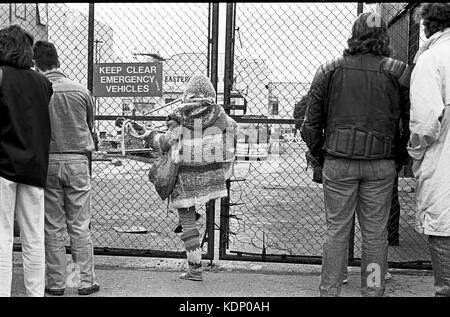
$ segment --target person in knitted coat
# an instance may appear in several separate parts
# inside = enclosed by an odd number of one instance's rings
[[[184,91],[180,107],[170,114],[167,121],[168,131],[164,133],[144,128],[138,132],[140,138],[146,140],[151,147],[162,152],[169,152],[173,162],[179,165],[177,178],[169,200],[171,208],[177,209],[183,230],[179,238],[184,242],[188,264],[188,270],[179,278],[198,281],[203,280],[201,259],[200,234],[196,226],[196,210],[211,200],[227,196],[226,182],[232,175],[235,156],[235,146],[237,131],[237,123],[225,113],[223,107],[215,103],[216,95],[215,89],[208,78],[202,75],[194,75],[188,82]]]

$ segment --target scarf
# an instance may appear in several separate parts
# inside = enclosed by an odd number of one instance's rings
[[[234,140],[237,133],[237,124],[233,119],[226,115],[222,107],[215,104],[200,102],[191,102],[182,106],[174,113],[181,125],[176,128],[177,141],[173,146],[172,157],[173,161],[182,165],[193,166],[198,166],[207,165],[211,163],[228,162],[234,160],[235,151]],[[221,149],[221,153],[215,152]],[[217,131],[222,131],[222,133],[217,133]],[[183,135],[179,134],[183,131]]]
[[[432,47],[436,45],[436,43],[441,41],[444,40],[450,40],[450,28],[448,28],[443,31],[439,31],[434,34],[429,38],[427,40],[420,48],[416,54],[413,63],[416,64],[419,57],[422,54],[427,50]]]

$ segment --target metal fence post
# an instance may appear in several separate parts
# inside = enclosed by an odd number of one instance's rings
[[[206,238],[207,244],[207,254],[206,258],[210,260],[210,263],[212,267],[212,262],[214,258],[215,244],[215,209],[215,200],[210,200],[206,205],[206,230],[207,240]]]
[[[92,94],[93,90],[93,72],[94,40],[94,3],[89,3],[88,26],[88,60],[87,64],[88,66],[87,83],[88,89]],[[90,174],[92,176],[92,153],[88,153],[88,163]],[[95,121],[95,112],[94,114],[94,123]]]
[[[235,3],[227,3],[226,22],[225,48],[225,56],[224,79],[224,96],[223,101],[225,110],[228,115],[230,112],[230,97],[233,84],[234,60],[234,51],[235,29]]]
[[[364,10],[363,7],[364,4],[362,2],[358,2],[357,5],[357,15],[358,15],[364,12],[362,11]]]
[[[235,24],[235,11],[236,5],[233,3],[227,3],[226,20],[225,50],[224,82],[224,93],[223,102],[225,111],[229,116],[230,112],[230,97],[233,84],[234,52]],[[221,199],[220,225],[219,248],[219,259],[221,259],[225,254],[228,243],[229,221],[230,193],[231,184],[230,180],[226,180],[227,197]]]
[[[94,42],[94,3],[89,3],[88,27],[88,63],[87,86],[88,89],[92,94],[93,90],[93,70]]]
[[[212,13],[211,26],[209,42],[210,51],[211,53],[209,62],[210,66],[209,73],[210,79],[217,93],[218,73],[218,41],[219,19],[219,3],[212,3]]]

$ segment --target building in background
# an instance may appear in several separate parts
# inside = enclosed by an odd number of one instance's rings
[[[68,77],[74,80],[79,81],[82,85],[87,86],[88,40],[88,17],[62,3],[2,3],[0,6],[0,23],[4,26],[16,24],[20,25],[34,36],[35,40],[43,40],[53,42],[57,48],[62,69]],[[104,55],[109,61],[116,62],[122,61],[115,53],[113,49],[114,43],[114,32],[112,28],[104,24],[94,20],[94,39],[97,58],[99,59]]]
[[[48,40],[48,4],[38,3],[0,3],[0,24],[2,28],[7,26],[16,24],[21,26],[34,36],[35,40]]]
[[[88,56],[88,16],[83,14],[77,10],[69,7],[62,3],[50,3],[48,6],[48,40],[54,43],[58,51],[61,67],[68,77],[79,82],[84,86],[87,86]],[[94,22],[94,62],[101,62],[102,60],[110,62],[121,62],[121,60],[116,54],[114,50],[114,32],[111,27],[96,20]]]

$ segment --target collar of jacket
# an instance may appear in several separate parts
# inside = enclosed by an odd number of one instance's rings
[[[67,76],[58,68],[56,69],[54,69],[46,71],[43,74],[48,78],[55,78],[62,77],[66,78]]]
[[[415,58],[414,59],[414,64],[417,63],[418,57],[424,52],[430,48],[441,42],[450,40],[450,27],[448,28],[447,28],[443,31],[439,31],[435,33],[429,38],[425,41],[425,42],[420,48],[416,54]]]

